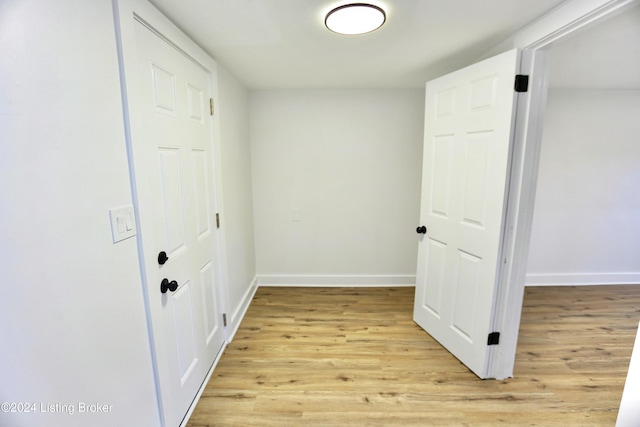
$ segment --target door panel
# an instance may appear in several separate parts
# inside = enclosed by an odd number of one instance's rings
[[[492,330],[494,300],[498,276],[498,263],[502,240],[504,208],[508,172],[515,93],[513,87],[519,54],[514,50],[429,82],[426,87],[424,166],[422,191],[421,222],[428,230],[419,243],[416,295],[414,310],[414,320],[480,377],[486,378],[490,354],[487,344],[487,336]]]
[[[206,150],[200,149],[194,149],[192,152],[192,160],[193,182],[195,193],[195,212],[196,232],[199,238],[206,238],[206,233],[210,232],[211,216],[209,206],[209,192],[207,176],[208,176],[207,164],[207,160],[210,155]]]
[[[165,112],[174,113],[176,104],[175,95],[175,76],[157,65],[152,63],[151,65],[153,84],[153,91],[155,106],[160,111]]]
[[[452,326],[459,334],[462,337],[469,342],[473,342],[472,338],[475,306],[474,303],[477,297],[478,277],[479,269],[482,259],[461,250],[458,250],[456,278],[453,300]]]
[[[178,364],[180,372],[180,377],[182,385],[188,379],[188,375],[197,361],[196,331],[194,327],[196,315],[193,310],[192,289],[190,281],[188,281],[179,285],[179,289],[169,296],[172,307],[178,356]]]
[[[431,182],[433,183],[431,195],[431,204],[430,202],[431,215],[438,215],[445,219],[449,217],[451,194],[452,172],[453,148],[453,135],[444,135],[434,138],[433,147],[432,161],[429,165],[432,171],[432,175]]]
[[[462,207],[462,220],[465,225],[484,228],[485,207],[486,193],[486,179],[488,147],[491,139],[491,132],[482,132],[469,135],[464,147],[465,151],[465,168],[462,170],[465,176],[464,185],[464,197]]]
[[[163,416],[166,426],[178,426],[185,416],[224,342],[218,278],[218,233],[213,221],[215,217],[213,150],[213,123],[208,111],[208,100],[212,91],[210,73],[143,24],[137,21],[135,30],[138,61],[136,86],[140,109],[136,112],[141,128],[132,142],[136,186],[146,281]],[[160,284],[164,279],[177,282],[177,289],[161,292]],[[166,251],[170,260],[160,266],[156,257],[160,251]]]
[[[198,123],[203,123],[204,115],[204,93],[202,89],[195,86],[191,83],[187,83],[188,116],[192,119]]]
[[[167,148],[159,147],[158,151],[159,163],[158,167],[160,172],[161,178],[162,203],[161,212],[164,214],[158,219],[163,222],[162,227],[165,232],[166,240],[166,247],[171,260],[179,250],[184,248],[186,240],[185,231],[185,223],[183,211],[182,176],[180,169],[180,148]]]
[[[206,339],[205,346],[213,338],[218,326],[215,316],[216,313],[215,304],[216,299],[214,293],[214,274],[213,265],[211,262],[207,262],[200,270],[201,297],[203,308],[205,314],[204,318],[205,324]]]
[[[447,253],[445,244],[429,238],[428,244],[430,245],[428,263],[427,267],[430,273],[428,278],[429,282],[425,292],[424,304],[427,309],[430,310],[432,315],[439,318],[441,310],[442,300],[442,290],[444,283],[444,277]]]

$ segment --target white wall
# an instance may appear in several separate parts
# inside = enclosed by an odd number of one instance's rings
[[[251,92],[250,116],[257,271],[261,284],[375,284],[394,283],[415,284],[417,241],[415,229],[418,225],[422,153],[424,98],[423,90],[284,90]]]
[[[565,90],[555,89],[550,91],[544,122],[544,132],[527,277],[527,284],[640,283],[640,184],[640,145],[637,140],[640,133],[640,90]]]
[[[221,220],[225,234],[227,257],[227,296],[230,322],[235,330],[255,290],[256,282],[253,212],[251,169],[251,158],[249,132],[249,92],[234,76],[219,65],[218,70],[218,85],[219,97],[216,108],[220,117],[220,137],[222,153],[222,170],[224,211]]]
[[[155,426],[159,423],[135,238],[112,244],[108,208],[131,204],[111,1],[0,1],[0,184],[0,326],[0,402],[35,403],[35,413],[0,413],[0,426]],[[108,405],[108,413],[78,413],[80,403]],[[75,414],[71,415],[56,404],[74,408]],[[44,414],[41,405],[55,405]]]

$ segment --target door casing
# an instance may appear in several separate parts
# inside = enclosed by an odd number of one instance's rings
[[[529,76],[529,96],[519,97],[516,113],[512,162],[507,203],[505,232],[502,248],[502,259],[497,294],[494,330],[501,332],[500,345],[493,348],[489,360],[489,376],[500,379],[512,377],[513,373],[524,291],[526,269],[532,224],[543,128],[543,120],[548,88],[548,50],[552,44],[604,19],[638,4],[638,0],[573,0],[561,6],[539,22],[518,33],[506,43],[489,52],[487,56],[513,48],[522,48],[521,73]]]

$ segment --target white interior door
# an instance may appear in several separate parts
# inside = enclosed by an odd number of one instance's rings
[[[218,282],[218,235],[215,217],[212,117],[209,108],[212,81],[210,73],[141,23],[136,22],[137,72],[134,91],[138,99],[139,111],[134,111],[141,128],[132,142],[135,176],[146,282],[164,424],[177,427],[185,416],[224,342]],[[161,252],[169,258],[163,263]]]
[[[422,235],[419,244],[414,320],[447,349],[481,378],[489,378],[488,366],[490,351],[488,337],[493,331],[494,308],[502,239],[516,93],[514,83],[520,52],[513,50],[428,82],[426,86],[425,130],[421,214]]]

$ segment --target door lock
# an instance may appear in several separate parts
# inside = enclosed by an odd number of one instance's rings
[[[419,234],[425,234],[427,233],[427,229],[426,226],[419,226],[421,227],[417,227],[416,232]]]
[[[174,292],[178,287],[178,282],[174,280],[170,281],[166,278],[164,278],[161,283],[161,288],[160,286],[161,293],[165,294],[168,290],[172,292]]]
[[[158,255],[158,256],[157,260],[159,265],[163,265],[168,261],[169,257],[168,257],[166,252],[165,251],[161,251]]]

